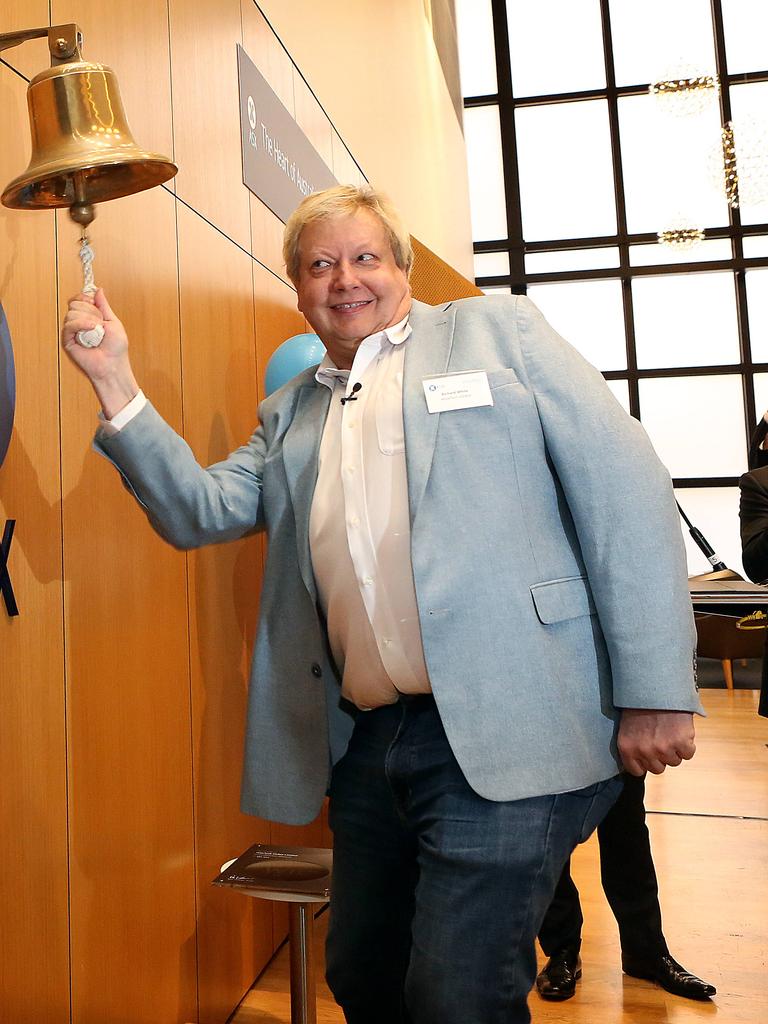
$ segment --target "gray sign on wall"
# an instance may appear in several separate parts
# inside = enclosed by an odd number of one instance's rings
[[[284,223],[305,195],[337,184],[336,178],[241,46],[237,45],[242,143],[243,183]]]

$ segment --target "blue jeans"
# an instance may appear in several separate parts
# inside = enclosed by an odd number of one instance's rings
[[[327,980],[349,1024],[528,1024],[527,997],[536,977],[535,938],[563,867],[576,844],[588,838],[620,792],[621,782],[615,778],[574,792],[507,802],[486,801],[469,787],[451,751],[433,699],[421,697],[358,715],[349,749],[332,773],[330,821],[334,834],[334,871],[327,950]]]

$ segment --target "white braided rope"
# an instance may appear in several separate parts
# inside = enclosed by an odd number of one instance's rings
[[[82,236],[79,254],[82,265],[84,285],[83,292],[89,295],[95,294],[96,290],[92,265],[94,258],[94,252],[88,241],[87,236]],[[104,335],[104,327],[98,326],[90,330],[77,332],[76,341],[82,346],[88,348],[98,347],[102,342]]]

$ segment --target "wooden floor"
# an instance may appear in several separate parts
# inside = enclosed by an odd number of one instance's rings
[[[715,984],[719,992],[712,1002],[700,1003],[672,996],[652,984],[622,976],[616,926],[600,888],[595,839],[576,851],[573,873],[581,892],[584,911],[583,976],[574,998],[564,1003],[544,1003],[534,992],[529,999],[534,1023],[539,1024],[686,1024],[717,1019],[722,1024],[767,1024],[768,1008],[768,719],[756,716],[757,692],[709,690],[701,694],[710,717],[697,723],[698,751],[693,761],[658,777],[648,777],[646,803],[660,888],[665,934],[673,956],[692,972]],[[231,1024],[289,1024],[288,965],[284,947],[231,1018]],[[323,984],[321,963],[318,967],[318,1024],[343,1024],[343,1016]],[[321,954],[325,930],[324,915],[317,920],[317,943]]]

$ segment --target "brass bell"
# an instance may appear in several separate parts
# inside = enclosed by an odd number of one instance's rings
[[[80,53],[81,36],[75,25],[22,33],[28,39],[35,33],[48,33],[54,65],[37,75],[30,83],[27,94],[32,140],[32,155],[28,169],[8,184],[2,194],[2,203],[8,207],[20,209],[68,207],[74,220],[85,226],[94,218],[93,204],[129,195],[165,182],[176,174],[177,166],[166,157],[140,149],[133,137],[124,113],[116,77],[112,69],[101,64],[82,61]],[[63,57],[65,38],[56,38],[59,29],[75,30],[75,42]]]

